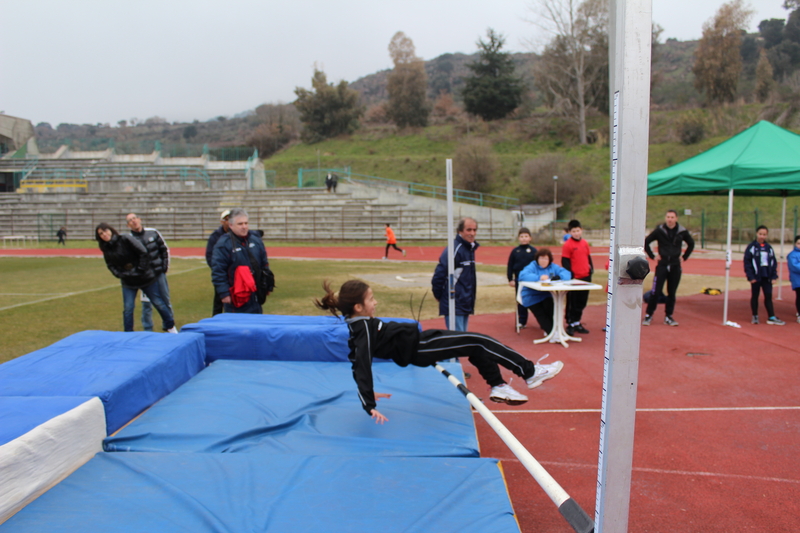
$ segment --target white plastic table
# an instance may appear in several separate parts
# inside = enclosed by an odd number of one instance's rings
[[[517,301],[521,304],[521,296],[522,288],[525,287],[540,291],[553,293],[554,304],[553,319],[554,325],[551,331],[543,338],[534,340],[533,343],[536,344],[547,342],[554,343],[559,343],[566,348],[568,347],[567,341],[581,342],[583,340],[579,337],[567,335],[564,325],[565,303],[567,293],[572,291],[589,290],[598,290],[603,289],[602,285],[592,283],[579,280],[570,280],[562,281],[548,281],[528,282],[520,281],[517,297]]]

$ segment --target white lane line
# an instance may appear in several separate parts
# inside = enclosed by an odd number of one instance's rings
[[[670,470],[640,467],[633,467],[634,471],[650,473],[679,475],[692,476],[719,477],[774,482],[780,482],[796,484],[800,484],[800,479],[792,479],[762,476],[757,476],[738,474],[730,474],[715,472]],[[581,464],[560,462],[548,461],[540,461],[543,465],[564,467],[597,469],[597,464]],[[508,459],[502,459],[502,461],[511,461],[518,462],[515,457]]]
[[[765,406],[763,407],[717,407],[695,408],[637,408],[636,412],[692,412],[715,411],[762,411],[785,410],[800,410],[800,406]],[[492,410],[493,413],[511,414],[518,413],[535,413],[539,414],[554,413],[600,413],[601,409],[554,409],[550,410]]]
[[[0,311],[3,311],[21,307],[68,297],[90,293],[120,287],[119,283],[113,285],[109,285],[92,289],[67,293],[61,293],[55,296],[50,297],[0,308]],[[176,275],[190,272],[202,269],[208,269],[207,265],[204,266],[178,272],[172,272],[168,273],[168,277],[172,275]]]

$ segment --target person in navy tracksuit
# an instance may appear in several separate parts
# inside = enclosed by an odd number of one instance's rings
[[[449,324],[448,263],[447,248],[442,252],[431,282],[433,296],[439,303],[439,315],[445,317],[446,328],[458,331],[467,331],[469,316],[474,314],[477,284],[475,264],[475,252],[480,245],[475,241],[478,225],[474,219],[467,217],[460,220],[457,229],[458,234],[454,241],[455,312],[456,317],[454,325]]]
[[[262,307],[258,300],[257,291],[252,292],[248,300],[243,305],[235,306],[231,296],[231,289],[236,285],[236,272],[238,267],[247,266],[257,286],[262,270],[268,267],[268,260],[266,251],[262,241],[256,233],[249,231],[249,217],[243,209],[232,209],[230,215],[229,231],[221,236],[214,247],[212,258],[212,282],[226,313],[239,313],[262,314]]]
[[[762,225],[756,229],[756,239],[748,245],[744,257],[744,270],[748,280],[751,284],[751,298],[752,324],[759,324],[758,305],[759,293],[763,291],[764,295],[764,303],[768,314],[767,324],[774,325],[784,325],[785,323],[775,316],[772,299],[772,283],[778,279],[777,268],[777,262],[773,248],[766,240],[768,236],[768,228]]]

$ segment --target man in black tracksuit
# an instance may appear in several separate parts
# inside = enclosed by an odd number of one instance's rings
[[[655,240],[658,244],[659,259],[655,271],[655,291],[649,298],[643,325],[649,326],[654,312],[663,293],[664,284],[667,283],[666,313],[665,324],[676,327],[679,323],[672,318],[675,305],[676,295],[682,272],[681,263],[689,258],[694,248],[694,241],[686,228],[679,224],[676,210],[668,210],[665,217],[665,223],[657,226],[645,239],[645,250],[650,259],[656,259],[649,245]],[[686,250],[682,253],[682,245],[685,241],[687,245]]]

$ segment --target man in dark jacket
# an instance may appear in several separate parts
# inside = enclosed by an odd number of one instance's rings
[[[155,228],[144,228],[140,218],[134,213],[129,213],[126,218],[127,227],[131,230],[131,235],[141,242],[147,250],[151,266],[156,276],[156,281],[162,300],[174,315],[170,300],[170,293],[166,275],[169,267],[169,250],[162,236]],[[143,329],[147,331],[153,331],[152,310],[151,302],[143,292],[141,296],[142,306],[142,313],[141,318]]]
[[[476,298],[477,283],[475,263],[475,252],[480,245],[475,241],[478,225],[474,219],[468,217],[460,220],[457,229],[458,233],[454,241],[455,312],[456,318],[453,329],[449,323],[448,264],[447,247],[442,253],[432,279],[432,292],[434,297],[439,303],[439,313],[445,317],[446,328],[458,331],[467,331],[469,316],[473,314]]]
[[[655,271],[655,289],[649,298],[643,325],[649,326],[654,312],[663,293],[664,284],[667,284],[666,312],[665,325],[678,326],[678,322],[673,319],[672,315],[674,311],[677,289],[681,278],[682,270],[681,264],[688,259],[694,249],[694,241],[687,229],[678,223],[678,218],[676,210],[668,210],[665,216],[665,223],[657,226],[645,239],[645,250],[650,259],[656,259],[649,245],[655,240],[658,244],[659,259]],[[684,241],[687,246],[685,251],[681,250]]]
[[[230,210],[226,210],[221,213],[220,220],[220,227],[218,228],[209,236],[206,249],[206,261],[209,267],[212,268],[212,257],[214,248],[219,239],[229,231],[229,220]],[[212,317],[223,312],[223,305],[219,297],[215,289],[212,310]]]
[[[232,209],[229,218],[229,231],[219,239],[213,250],[211,266],[212,270],[212,282],[226,313],[239,313],[262,314],[262,308],[259,302],[256,289],[262,270],[268,267],[268,257],[263,243],[256,233],[249,231],[249,216],[243,209]],[[241,289],[251,290],[250,294],[242,299]]]

